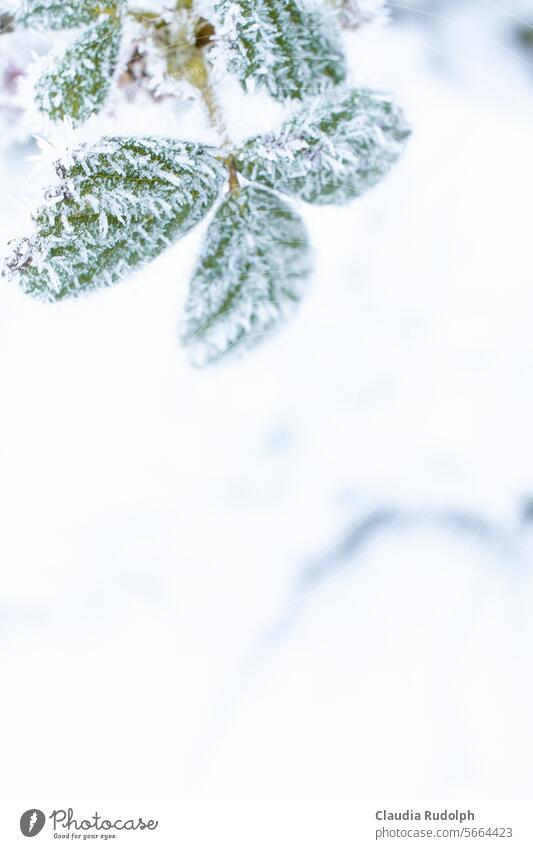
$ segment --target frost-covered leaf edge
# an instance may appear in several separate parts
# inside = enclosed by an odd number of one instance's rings
[[[126,0],[21,0],[18,8],[15,13],[15,21],[18,25],[28,28],[47,30],[63,30],[77,28],[95,21],[100,15],[119,16],[121,9],[125,6]]]

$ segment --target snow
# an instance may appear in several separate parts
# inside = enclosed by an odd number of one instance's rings
[[[0,288],[2,589],[1,628],[3,797],[59,796],[113,798],[333,797],[526,798],[531,795],[532,631],[531,527],[527,508],[532,482],[531,196],[532,73],[511,37],[523,4],[472,1],[426,6],[447,20],[406,12],[388,32],[350,35],[354,79],[395,91],[415,130],[403,158],[379,187],[344,209],[300,207],[315,248],[316,273],[306,302],[284,331],[240,363],[202,372],[190,369],[175,337],[187,285],[207,222],[133,279],[87,298],[50,306],[28,298],[5,280]],[[5,239],[24,228],[25,214],[15,202],[30,167],[22,149],[2,159],[0,230]],[[233,101],[231,131],[234,138],[267,119]],[[193,106],[178,115],[183,139],[193,137],[202,116]],[[158,135],[155,109],[120,118]],[[386,518],[369,526],[364,517],[380,509]]]
[[[336,3],[339,14],[339,19],[343,28],[355,30],[360,27],[370,24],[376,24],[383,25],[388,19],[388,9],[384,0],[340,0]]]

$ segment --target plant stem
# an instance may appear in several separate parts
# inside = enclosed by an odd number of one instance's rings
[[[194,52],[183,70],[178,75],[186,77],[198,90],[202,97],[211,126],[215,129],[220,139],[220,146],[224,149],[230,148],[232,143],[226,128],[221,107],[209,78],[209,69],[201,49],[195,48]],[[232,193],[239,193],[239,183],[234,158],[231,154],[222,159],[229,172],[229,188]]]
[[[231,148],[232,143],[226,128],[223,113],[215,92],[211,84],[209,77],[209,69],[205,61],[203,53],[199,50],[199,56],[203,65],[202,82],[198,87],[201,93],[209,118],[210,122],[218,133],[221,140],[221,147],[224,149]],[[239,194],[240,188],[234,156],[230,154],[225,157],[223,161],[228,170],[228,175],[229,191],[233,194]]]
[[[0,34],[8,33],[14,31],[14,17],[9,13],[4,13],[0,12]]]
[[[231,143],[225,127],[221,109],[210,82],[208,67],[204,57],[204,42],[191,41],[190,32],[196,33],[199,27],[205,27],[207,21],[194,12],[194,0],[176,0],[175,12],[186,12],[191,29],[187,25],[183,25],[183,32],[176,41],[176,34],[170,35],[168,20],[154,12],[138,8],[128,10],[127,14],[147,29],[154,28],[162,31],[157,38],[167,57],[167,72],[176,79],[184,78],[200,91],[207,111],[210,122],[220,136],[222,146],[227,148]],[[175,48],[183,48],[181,57]]]
[[[224,161],[229,172],[229,187],[230,193],[234,194],[238,194],[240,190],[240,186],[236,166],[235,159],[233,155],[229,155]]]
[[[200,69],[197,86],[202,96],[208,115],[211,124],[220,136],[222,147],[230,147],[231,141],[227,132],[221,107],[209,77],[209,70],[202,51],[198,49],[197,56],[197,62]]]

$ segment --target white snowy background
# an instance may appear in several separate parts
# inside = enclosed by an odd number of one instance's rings
[[[25,798],[246,798],[530,798],[533,791],[533,545],[533,168],[533,58],[516,36],[533,17],[528,0],[419,0],[394,6],[392,26],[346,37],[356,79],[395,91],[415,128],[404,159],[379,187],[346,209],[303,208],[315,247],[316,271],[309,296],[292,324],[245,360],[203,372],[189,368],[175,332],[203,227],[135,277],[107,291],[54,307],[29,299],[5,279],[0,287],[0,544],[1,796]],[[33,147],[18,144],[4,152],[0,167],[0,239],[24,232]],[[273,118],[262,106],[248,111],[226,92],[235,136]],[[183,134],[201,136],[194,108],[183,117]],[[131,111],[137,132],[150,132],[153,115]]]

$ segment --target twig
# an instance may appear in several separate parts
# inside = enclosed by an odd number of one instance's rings
[[[9,33],[14,31],[14,18],[12,14],[5,12],[7,13],[0,13],[0,35],[2,34]]]

